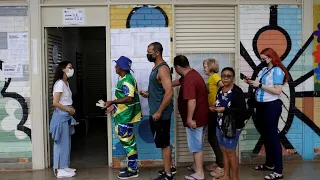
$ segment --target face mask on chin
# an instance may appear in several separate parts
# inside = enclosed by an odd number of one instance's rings
[[[147,58],[149,61],[150,62],[155,62],[156,58],[151,55],[153,54],[147,54]]]
[[[70,78],[72,77],[74,73],[74,69],[69,69],[68,73],[66,73],[67,77]]]

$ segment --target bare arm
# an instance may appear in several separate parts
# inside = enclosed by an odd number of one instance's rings
[[[187,119],[188,121],[192,121],[193,120],[193,116],[196,106],[196,99],[192,99],[188,100],[188,114]]]
[[[180,86],[180,84],[179,79],[175,79],[177,80],[172,81],[172,87]]]
[[[71,109],[59,103],[62,92],[55,92],[54,95],[53,102],[53,106],[58,108],[64,111],[69,112],[70,110]]]
[[[262,89],[272,94],[279,95],[282,93],[282,85],[274,85],[274,87],[270,87],[263,85],[262,84],[261,89]]]
[[[133,98],[129,96],[126,96],[126,97],[118,99],[112,101],[112,104],[123,104],[128,103],[133,101]]]
[[[219,87],[221,87],[225,85],[221,82],[223,81],[219,81],[217,85]]]
[[[164,97],[157,112],[161,114],[167,106],[168,106],[172,99],[173,95],[173,91],[170,71],[168,67],[164,66],[163,66],[159,68],[158,74],[165,92],[164,95]]]

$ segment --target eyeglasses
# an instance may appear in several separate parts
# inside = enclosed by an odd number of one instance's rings
[[[266,61],[268,58],[269,60],[268,56],[267,58],[261,58],[262,61]]]
[[[224,74],[220,76],[224,79],[229,79],[233,78],[233,75],[228,74],[228,75],[227,75]]]

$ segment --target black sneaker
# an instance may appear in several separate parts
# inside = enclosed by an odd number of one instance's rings
[[[137,171],[133,172],[131,172],[127,170],[121,173],[119,173],[118,178],[121,179],[126,179],[135,178],[139,176],[138,172]]]
[[[123,173],[127,171],[127,167],[126,167],[119,169],[119,173]],[[139,170],[137,169],[138,174],[139,172]]]
[[[127,167],[126,167],[119,169],[119,173],[123,173],[127,171]]]
[[[177,170],[175,166],[173,166],[172,165],[171,170],[172,175],[176,174],[177,172]],[[158,172],[159,175],[166,174],[165,170],[163,169],[159,171]]]
[[[173,175],[169,176],[165,173],[166,174],[163,174],[159,176],[155,179],[153,180],[173,180]]]

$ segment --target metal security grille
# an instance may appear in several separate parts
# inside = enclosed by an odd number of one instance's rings
[[[54,109],[53,104],[53,93],[52,88],[55,69],[58,63],[62,61],[62,38],[59,36],[49,32],[49,30],[48,28],[46,40],[48,68],[48,98],[49,114],[50,120]]]
[[[235,11],[236,13],[235,7],[214,7],[206,6],[208,7],[200,6],[185,6],[181,7],[175,7],[175,24],[176,46],[176,53],[201,52],[235,52],[235,47],[236,45],[235,40],[236,24]]]

